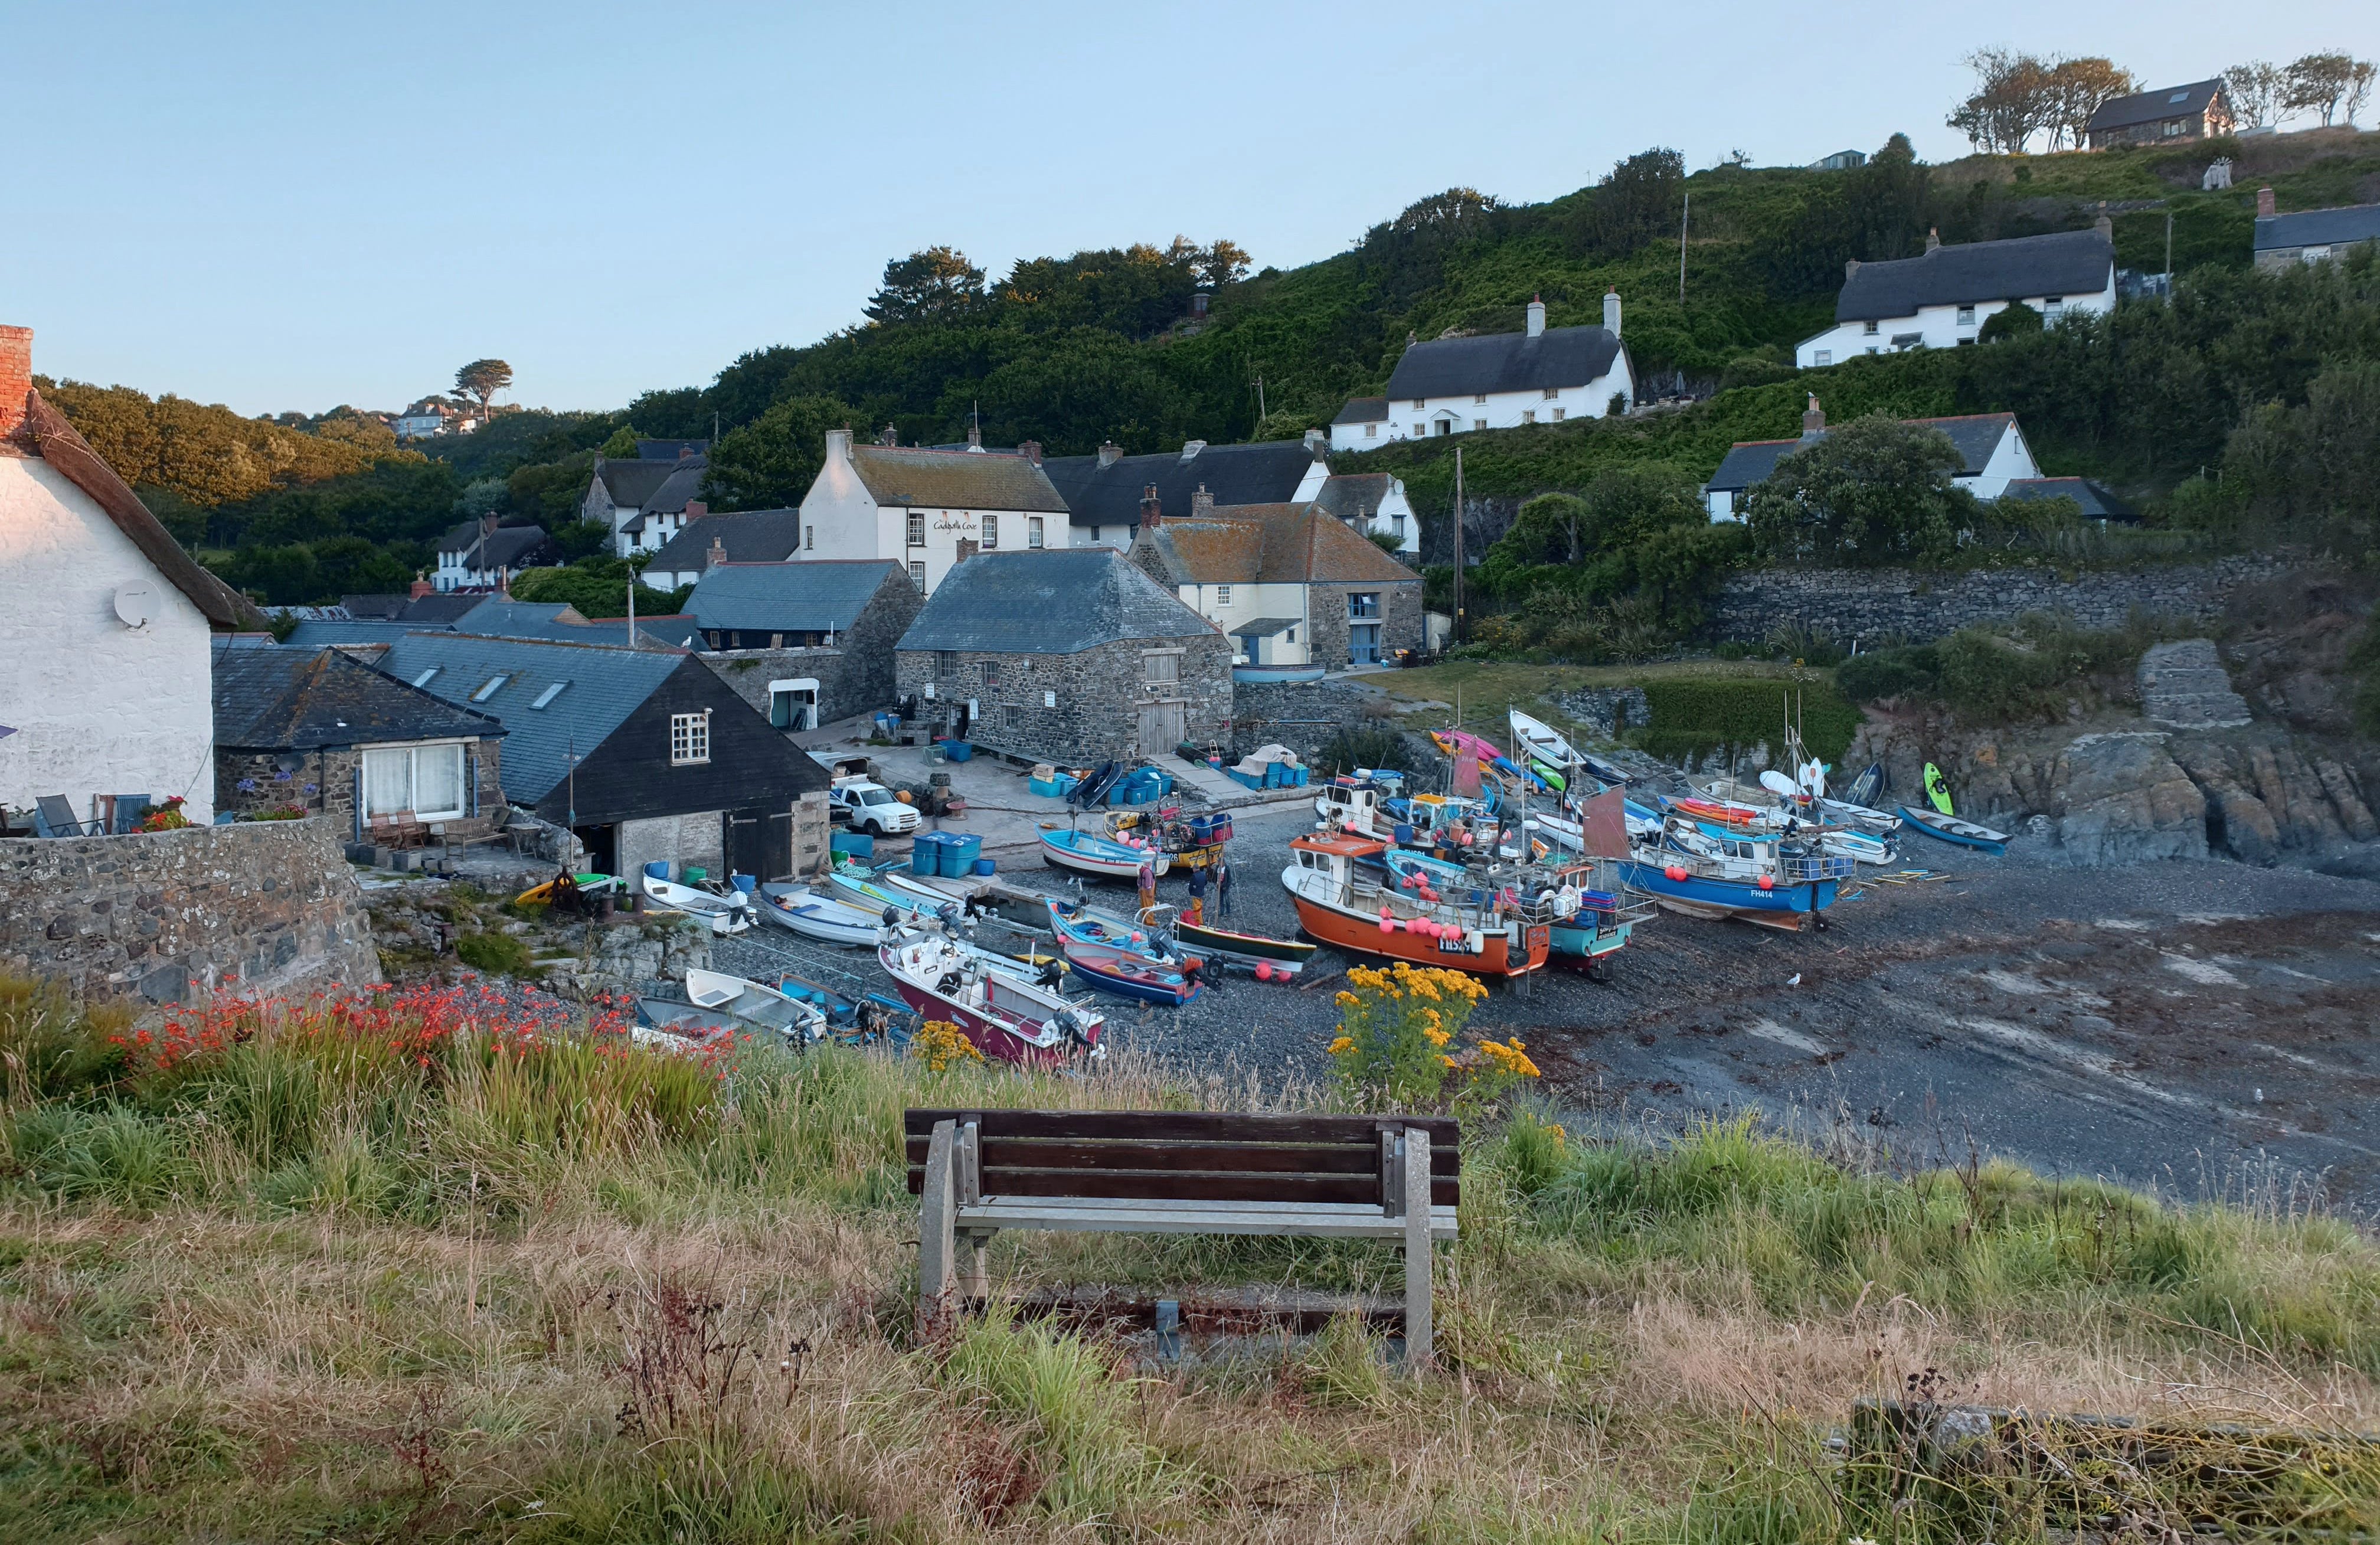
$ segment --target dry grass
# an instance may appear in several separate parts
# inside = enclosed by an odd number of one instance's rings
[[[1119,1344],[994,1315],[926,1345],[910,1339],[915,1220],[896,1180],[894,1117],[902,1103],[1151,1106],[1235,1102],[1245,1090],[1181,1089],[1147,1065],[1074,1081],[970,1071],[937,1076],[862,1053],[737,1067],[735,1103],[674,1136],[655,1127],[564,1153],[491,1138],[487,1085],[457,1077],[397,1119],[346,1094],[245,1161],[202,1077],[162,1092],[134,1079],[11,1101],[3,1154],[69,1107],[115,1109],[207,1157],[158,1191],[109,1196],[110,1175],[12,1157],[0,1218],[0,1539],[1190,1539],[1283,1541],[1917,1539],[1935,1524],[1852,1512],[1823,1442],[1860,1397],[1900,1394],[1913,1374],[1940,1396],[1987,1404],[2349,1430],[2380,1419],[2367,1372],[2380,1259],[2337,1223],[2283,1212],[2185,1211],[1997,1171],[1900,1179],[1849,1173],[1742,1128],[1719,1128],[1668,1151],[1561,1145],[1526,1118],[1470,1144],[1463,1241],[1441,1264],[1441,1374],[1417,1382],[1393,1370],[1352,1319],[1276,1356],[1152,1371]],[[1395,1258],[1369,1247],[1040,1235],[994,1242],[1000,1296],[1099,1282],[1181,1290],[1263,1283],[1348,1289],[1394,1282]],[[411,1178],[392,1192],[324,1178],[374,1165]],[[275,1179],[308,1165],[310,1191]],[[515,1087],[516,1114],[546,1096]]]

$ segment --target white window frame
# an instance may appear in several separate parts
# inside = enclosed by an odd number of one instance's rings
[[[1038,516],[1027,517],[1027,549],[1042,549],[1045,544],[1045,517]]]
[[[1536,409],[1525,409],[1521,412],[1523,424],[1535,424],[1536,420]]]
[[[1482,392],[1475,394],[1475,405],[1486,405],[1488,400],[1488,394]]]
[[[408,812],[420,821],[460,820],[470,807],[470,771],[465,741],[457,739],[401,745],[365,746],[358,748],[362,782],[363,813],[367,819]],[[419,759],[424,752],[447,752],[455,758],[456,803],[452,809],[424,810],[415,808],[416,791],[420,787]],[[376,799],[375,758],[382,759],[376,765],[385,769],[391,765],[390,759],[403,759],[403,802],[391,803]]]
[[[1863,335],[1871,336],[1878,335],[1880,325],[1877,320],[1871,319],[1863,322]]]
[[[1488,421],[1483,418],[1473,420],[1473,427],[1475,432],[1485,432],[1488,426]]]
[[[1814,352],[1814,365],[1820,367],[1830,366],[1832,362],[1832,351],[1828,349],[1820,349]]]
[[[1552,409],[1552,422],[1561,422],[1566,420],[1566,408],[1558,406]]]
[[[999,545],[998,514],[987,511],[980,517],[980,531],[979,551],[989,552],[997,550]]]
[[[705,710],[695,713],[672,713],[670,723],[669,740],[670,766],[676,767],[708,765],[710,761],[710,712]]]
[[[1377,438],[1378,427],[1378,423],[1366,423],[1364,427],[1365,438]]]
[[[1977,308],[1973,303],[1958,306],[1956,313],[1956,324],[1960,326],[1973,326],[1977,324]]]
[[[905,524],[905,545],[912,548],[921,548],[927,544],[925,517],[922,512],[912,511],[906,515]]]
[[[1219,584],[1216,588],[1216,602],[1218,605],[1230,605],[1232,602],[1232,587],[1227,584]]]
[[[927,587],[926,563],[922,560],[911,560],[908,566],[910,578],[915,588],[922,592]]]

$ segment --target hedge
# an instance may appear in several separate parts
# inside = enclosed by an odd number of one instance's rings
[[[1864,719],[1859,710],[1826,678],[1792,683],[1773,679],[1683,678],[1644,685],[1650,724],[1629,737],[1633,745],[1672,762],[1723,748],[1768,745],[1773,757],[1781,755],[1788,693],[1801,714],[1804,742],[1812,754],[1829,762],[1840,760]]]

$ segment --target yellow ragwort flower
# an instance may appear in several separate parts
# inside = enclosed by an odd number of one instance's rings
[[[1433,1028],[1425,1028],[1423,1033],[1433,1046],[1441,1048],[1448,1044],[1451,1038],[1446,1032]]]
[[[1330,1054],[1340,1054],[1354,1050],[1355,1043],[1352,1037],[1342,1035],[1330,1042],[1327,1050]]]

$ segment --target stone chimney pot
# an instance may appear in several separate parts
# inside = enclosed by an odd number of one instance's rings
[[[2277,215],[2277,204],[2274,189],[2269,185],[2259,188],[2256,197],[2256,213],[2259,218],[2271,218]]]
[[[1042,464],[1043,445],[1038,441],[1029,440],[1019,444],[1017,453],[1037,467]]]
[[[1540,296],[1534,296],[1526,309],[1526,319],[1525,333],[1527,337],[1539,337],[1545,333],[1547,310]]]
[[[1202,482],[1193,493],[1191,515],[1194,519],[1210,517],[1215,508],[1215,499]]]
[[[1145,484],[1144,494],[1140,504],[1140,526],[1143,530],[1155,530],[1162,525],[1161,503],[1157,486],[1153,483]]]
[[[1122,458],[1123,453],[1122,447],[1111,441],[1101,443],[1098,450],[1098,466],[1102,468],[1112,465]]]
[[[1609,289],[1603,298],[1603,323],[1605,330],[1616,338],[1621,335],[1621,300],[1616,289]]]
[[[1928,255],[1941,249],[1942,243],[1938,234],[1938,227],[1929,227],[1925,249]]]
[[[0,441],[18,434],[27,419],[29,394],[32,391],[30,362],[33,330],[26,326],[0,326]]]
[[[1806,440],[1815,438],[1823,434],[1826,427],[1825,414],[1815,393],[1808,395],[1805,411],[1803,417],[1802,437]]]
[[[712,542],[705,554],[705,569],[714,568],[727,561],[723,549],[723,544],[721,538],[714,536]]]

